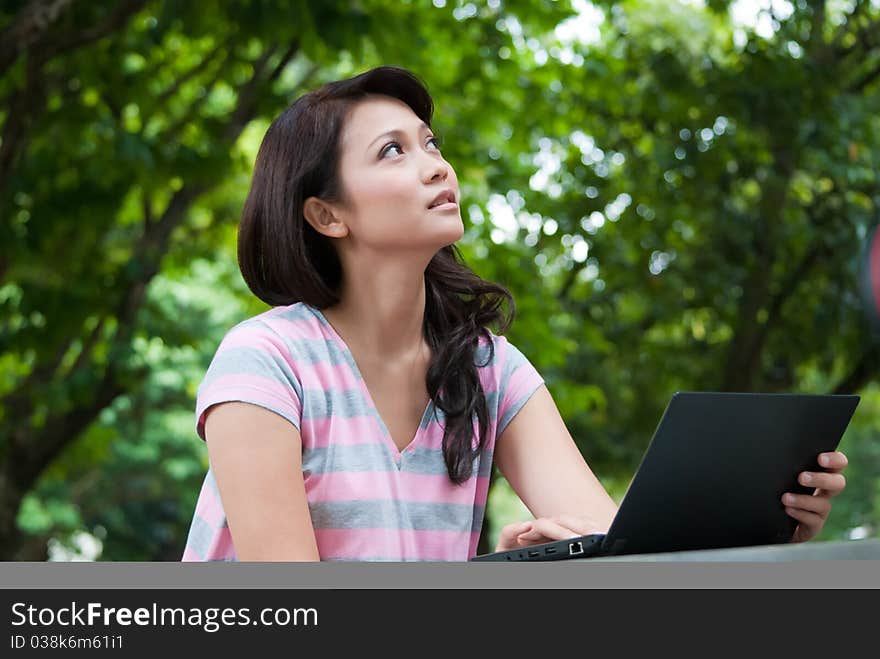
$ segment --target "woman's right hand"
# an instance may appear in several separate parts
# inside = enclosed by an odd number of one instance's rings
[[[588,517],[569,515],[560,515],[552,517],[540,518],[528,521],[509,524],[502,528],[495,551],[504,551],[552,541],[561,540],[596,533],[605,533],[608,529]]]

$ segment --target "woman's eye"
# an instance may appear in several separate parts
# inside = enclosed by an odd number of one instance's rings
[[[402,153],[402,149],[398,143],[394,142],[387,144],[381,153],[382,158],[392,149],[396,149]]]
[[[380,154],[380,156],[384,158],[392,149],[396,149],[401,153],[403,152],[402,148],[400,144],[396,142],[391,142],[384,147]],[[436,149],[440,151],[440,146],[441,142],[440,138],[435,136],[428,139],[428,143],[433,142]]]

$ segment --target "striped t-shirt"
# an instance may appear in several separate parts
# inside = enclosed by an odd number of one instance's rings
[[[544,380],[514,344],[490,332],[495,351],[490,363],[488,342],[482,337],[475,354],[475,362],[488,404],[489,418],[486,443],[474,463],[473,476],[459,486],[450,481],[442,452],[444,414],[429,401],[412,442],[399,451],[377,410],[350,350],[320,310],[301,302],[268,310],[233,327],[224,337],[197,391],[196,432],[204,440],[204,418],[209,406],[228,401],[241,401],[259,405],[284,417],[300,431],[302,442],[302,472],[320,560],[403,561],[465,561],[475,554],[483,521],[496,438]],[[183,561],[232,561],[237,559],[213,472],[209,468],[199,495],[183,555]],[[479,442],[475,418],[473,446]],[[259,437],[242,437],[240,441],[259,441]]]

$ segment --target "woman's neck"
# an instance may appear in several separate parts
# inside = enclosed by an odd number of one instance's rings
[[[350,348],[371,360],[393,362],[399,360],[410,360],[424,349],[423,325],[425,306],[425,296],[424,269],[417,272],[411,268],[386,263],[367,273],[354,272],[345,277],[339,303],[323,310],[324,314]]]

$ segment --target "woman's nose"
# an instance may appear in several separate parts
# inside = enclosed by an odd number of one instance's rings
[[[432,182],[438,179],[441,180],[446,180],[449,175],[448,167],[445,163],[439,162],[434,162],[427,171],[427,182]]]

